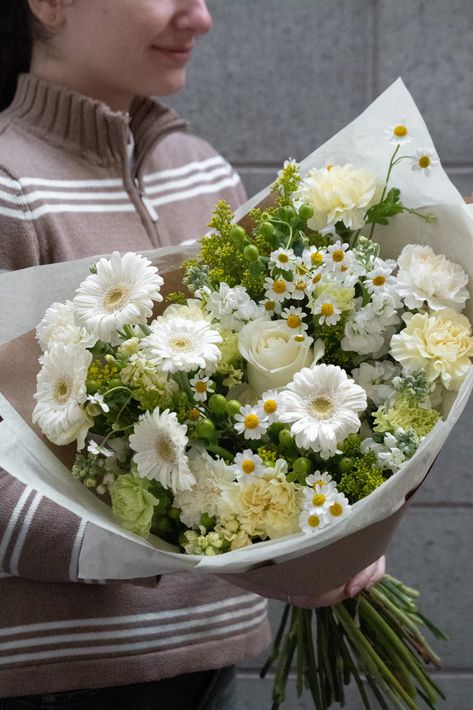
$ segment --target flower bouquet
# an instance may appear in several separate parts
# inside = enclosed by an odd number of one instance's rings
[[[471,393],[473,344],[467,284],[473,273],[473,222],[443,174],[422,121],[403,85],[396,83],[356,121],[300,164],[287,160],[272,188],[233,215],[226,203],[218,203],[207,234],[197,246],[159,251],[149,259],[132,253],[97,259],[85,279],[84,262],[59,265],[37,273],[35,296],[46,293],[51,269],[63,275],[62,298],[43,312],[36,331],[40,368],[35,388],[34,335],[30,332],[4,346],[0,435],[0,465],[89,521],[79,560],[80,577],[122,579],[187,569],[224,574],[236,584],[280,598],[320,594],[345,582],[383,553],[412,493],[419,486]],[[277,661],[274,708],[281,704],[291,662],[296,650],[298,691],[307,686],[318,709],[343,700],[344,685],[354,678],[366,707],[371,707],[361,678],[365,677],[380,707],[416,707],[419,696],[432,708],[439,693],[411,648],[425,661],[439,662],[420,632],[422,624],[439,633],[418,611],[414,592],[388,576],[380,584],[346,603],[316,611],[317,641],[314,648],[312,610],[286,607],[269,663]],[[439,204],[438,193],[450,198],[451,205]],[[396,118],[400,100],[407,119]],[[392,126],[379,118],[393,115]]]

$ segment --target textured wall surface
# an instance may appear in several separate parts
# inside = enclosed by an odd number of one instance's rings
[[[398,76],[402,77],[424,116],[441,159],[455,185],[465,195],[473,193],[473,0],[208,0],[215,21],[211,35],[201,40],[189,72],[188,89],[171,101],[191,122],[195,132],[207,138],[239,169],[250,196],[270,182],[285,157],[300,159],[354,118]],[[422,607],[451,636],[450,642],[434,644],[444,659],[443,671],[435,676],[449,697],[440,707],[450,710],[468,710],[473,707],[473,637],[471,619],[473,576],[471,553],[473,537],[473,460],[472,427],[473,406],[471,402],[396,534],[388,554],[389,571],[422,590]],[[257,676],[260,658],[240,668],[238,710],[269,709],[271,680],[261,682]],[[292,688],[287,703],[288,708],[311,708],[308,697],[297,698]],[[354,692],[346,706],[352,710],[362,708]],[[271,603],[272,619],[276,622],[281,606]]]

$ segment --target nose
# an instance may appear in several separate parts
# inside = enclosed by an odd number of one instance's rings
[[[210,30],[212,25],[212,19],[206,4],[205,0],[183,0],[182,8],[175,19],[175,25],[178,30],[191,30],[194,34],[199,35],[204,34]]]

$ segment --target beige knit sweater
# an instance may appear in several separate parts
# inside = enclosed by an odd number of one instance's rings
[[[270,641],[265,601],[213,577],[180,573],[142,583],[112,583],[77,579],[77,565],[84,527],[83,521],[0,469],[0,697],[139,682],[230,664],[261,651]],[[171,110],[149,99],[135,99],[129,115],[110,111],[105,105],[28,75],[22,75],[13,104],[0,115],[0,269],[15,269],[120,250],[144,250],[203,235],[215,202],[225,197],[235,208],[245,195],[238,177],[225,160],[202,141],[186,133],[186,125]],[[136,144],[132,162],[126,152],[130,128]]]

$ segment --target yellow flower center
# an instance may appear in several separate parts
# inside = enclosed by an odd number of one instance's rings
[[[156,452],[159,458],[163,459],[168,462],[174,461],[174,448],[171,441],[169,437],[164,436],[156,441]]]
[[[294,285],[296,290],[303,291],[305,291],[306,286],[306,282],[303,280],[297,280]]]
[[[296,342],[300,343],[304,342],[305,338],[305,336],[301,334],[294,336],[295,343]]]
[[[321,395],[315,397],[309,402],[307,407],[308,411],[314,418],[319,419],[329,419],[333,412],[333,405],[330,399],[326,396]]]
[[[287,254],[283,253],[282,253],[278,255],[278,261],[282,263],[287,263],[289,262],[289,258]]]
[[[313,484],[313,488],[315,491],[317,486],[323,487],[321,486],[325,486],[325,482],[321,479],[317,479]]]
[[[332,316],[334,312],[334,308],[332,304],[330,303],[323,303],[321,307],[321,314],[324,316],[328,317]]]
[[[103,307],[109,312],[119,310],[127,304],[129,300],[129,288],[124,284],[117,284],[106,291],[103,297],[102,302]]]
[[[326,499],[325,495],[321,493],[319,493],[312,497],[312,502],[314,506],[318,506],[323,505]]]
[[[312,253],[310,259],[312,264],[315,265],[320,265],[323,261],[324,258],[322,253],[317,251]]]
[[[384,285],[386,281],[385,277],[381,275],[376,275],[372,280],[372,282],[374,286],[380,286]]]
[[[320,280],[321,279],[321,275],[322,274],[318,273],[313,276],[312,281],[313,284],[317,284]]]
[[[264,410],[267,414],[271,414],[275,412],[277,409],[277,402],[273,399],[269,399],[265,401],[263,406]]]
[[[280,294],[284,293],[286,290],[286,282],[283,280],[275,280],[273,284],[272,289],[275,293]]]
[[[264,305],[266,311],[273,311],[276,305],[274,301],[269,301],[271,300],[267,301],[266,302]]]
[[[203,381],[197,381],[196,385],[195,383],[195,388],[196,392],[201,393],[206,392],[207,388],[207,382]]]
[[[343,512],[343,508],[340,503],[335,502],[337,503],[332,504],[329,509],[331,514],[336,517],[340,516]]]
[[[401,124],[394,127],[393,132],[396,137],[402,137],[406,136],[408,132],[407,127]]]
[[[426,155],[424,155],[419,158],[418,163],[421,168],[424,169],[428,168],[430,166],[431,162],[430,158]]]
[[[333,261],[338,262],[336,263],[342,262],[345,257],[345,252],[346,251],[338,249],[340,250],[334,250],[332,253],[332,257]]]
[[[64,376],[56,382],[54,389],[54,398],[57,402],[62,404],[68,400],[72,387],[72,380],[70,377]]]
[[[344,272],[348,271],[348,267],[344,265],[342,265],[340,270],[343,272]]]
[[[293,314],[287,317],[287,323],[290,328],[297,328],[299,327],[301,323],[301,318],[297,315]]]
[[[310,515],[307,520],[307,522],[309,526],[314,528],[318,526],[320,524],[320,520],[319,516],[315,515]]]
[[[257,415],[253,413],[252,413],[245,416],[244,423],[245,428],[250,429],[254,429],[258,427],[259,423],[259,419]]]
[[[250,459],[248,459],[243,461],[241,466],[242,470],[245,474],[249,474],[253,473],[255,469],[255,465],[253,461]]]
[[[170,345],[173,349],[180,350],[187,350],[191,349],[192,343],[190,339],[183,337],[178,338],[170,339]]]
[[[326,168],[328,171],[332,170],[333,166],[332,164],[328,164],[326,167]]]
[[[191,408],[188,414],[188,418],[192,421],[196,421],[200,418],[200,414],[199,410],[195,408]]]

